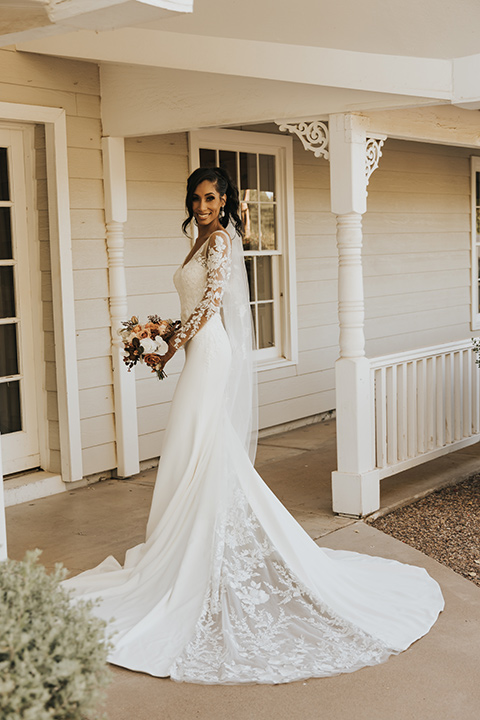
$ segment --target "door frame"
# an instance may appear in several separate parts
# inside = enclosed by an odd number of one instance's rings
[[[22,416],[22,430],[12,437],[13,446],[9,449],[21,458],[31,456],[33,463],[25,468],[11,466],[12,461],[3,457],[3,473],[27,472],[40,464],[45,467],[48,457],[45,433],[40,433],[46,411],[46,400],[42,385],[42,372],[44,364],[39,256],[38,238],[35,220],[35,197],[33,156],[34,144],[34,125],[6,123],[0,122],[0,133],[7,135],[9,177],[13,203],[12,238],[16,263],[14,288],[20,333],[17,326],[17,351],[19,359],[19,373],[23,376],[21,396]],[[26,352],[25,343],[29,345]]]
[[[64,109],[0,102],[0,121],[19,123],[41,124],[45,126],[46,161],[48,188],[48,203],[55,346],[56,376],[60,434],[61,476],[64,482],[80,480],[83,476],[75,323],[72,254],[67,154],[66,114]]]

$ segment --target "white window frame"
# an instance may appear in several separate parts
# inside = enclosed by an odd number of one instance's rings
[[[479,282],[478,259],[480,256],[480,235],[477,241],[476,213],[477,207],[476,199],[476,176],[480,171],[480,156],[472,156],[471,159],[471,327],[472,331],[480,330],[479,293]]]
[[[273,351],[269,348],[255,351],[258,370],[268,370],[298,364],[298,335],[296,281],[295,242],[293,189],[293,138],[264,133],[230,130],[208,129],[189,132],[189,155],[190,173],[199,166],[199,148],[206,148],[240,152],[275,154],[276,162],[277,232],[279,253],[276,257],[273,266],[277,265],[278,279],[275,301],[279,309],[277,331],[280,337],[280,341]]]

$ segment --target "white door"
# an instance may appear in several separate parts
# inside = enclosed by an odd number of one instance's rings
[[[37,467],[40,463],[37,412],[36,363],[42,355],[36,347],[32,317],[34,303],[39,303],[31,287],[29,258],[36,256],[28,233],[24,141],[24,132],[20,129],[0,128],[0,426],[3,460],[3,474],[9,474]]]

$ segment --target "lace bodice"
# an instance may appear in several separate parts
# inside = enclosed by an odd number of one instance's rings
[[[199,331],[212,316],[220,311],[224,290],[230,274],[231,254],[231,241],[227,231],[215,231],[187,263],[178,268],[174,276],[174,282],[180,297],[182,326],[176,335],[172,343],[175,349],[179,349]]]

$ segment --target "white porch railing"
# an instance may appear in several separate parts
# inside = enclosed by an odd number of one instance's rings
[[[374,404],[376,465],[382,478],[402,471],[408,468],[478,441],[480,437],[480,369],[476,366],[471,339],[462,342],[452,343],[371,359],[372,396]]]

